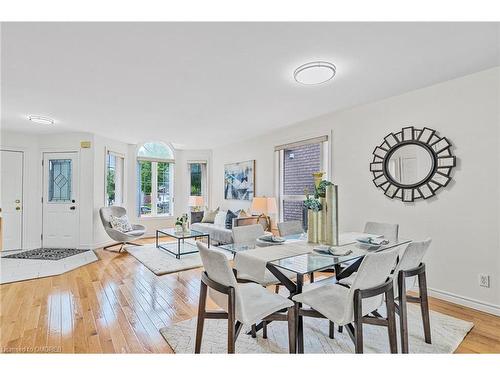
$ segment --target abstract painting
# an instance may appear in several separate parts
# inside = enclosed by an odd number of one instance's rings
[[[224,165],[224,198],[230,200],[252,200],[254,196],[255,165],[255,160],[246,161]]]

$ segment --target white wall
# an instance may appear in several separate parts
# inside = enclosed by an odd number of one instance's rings
[[[80,149],[80,141],[93,141],[93,135],[88,133],[72,133],[41,135],[33,135],[2,130],[0,144],[4,147],[21,150],[25,152],[25,162],[23,202],[24,232],[24,247],[29,248],[39,247],[41,243],[40,238],[42,223],[42,209],[41,205],[42,187],[42,170],[41,161],[43,152],[62,151],[78,151],[80,164],[79,173],[79,188],[80,196],[78,204],[79,214],[79,247],[84,248],[92,247],[93,243],[92,217],[93,195],[92,189],[93,185],[93,149]]]
[[[274,195],[274,146],[319,135],[334,134],[331,144],[333,181],[339,185],[340,200],[339,205],[341,231],[359,231],[367,220],[399,223],[401,236],[418,240],[432,237],[433,243],[426,259],[428,271],[428,286],[440,297],[499,314],[500,310],[500,202],[500,133],[499,104],[500,68],[495,68],[377,102],[305,121],[248,141],[213,149],[212,206],[235,208],[248,207],[248,203],[223,200],[223,164],[252,159],[256,159],[256,195]],[[389,132],[397,131],[408,125],[419,127],[426,126],[437,130],[453,143],[458,162],[452,182],[433,199],[408,204],[389,199],[373,185],[369,166],[373,150]],[[478,285],[478,273],[491,274],[491,288],[483,288]]]

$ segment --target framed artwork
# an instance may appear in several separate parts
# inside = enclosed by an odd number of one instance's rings
[[[254,196],[255,172],[255,160],[249,160],[251,161],[246,161],[229,164],[224,164],[224,199],[231,200],[246,200],[251,201]]]

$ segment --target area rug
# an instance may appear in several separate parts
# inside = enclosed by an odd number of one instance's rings
[[[431,328],[432,344],[425,344],[419,306],[409,304],[408,312],[409,326],[409,353],[453,353],[473,326],[473,323],[431,311]],[[330,353],[349,354],[354,353],[354,346],[345,328],[342,334],[335,330],[335,339],[328,338],[328,321],[324,319],[306,318],[304,320],[304,353],[311,353],[326,354]],[[272,322],[268,327],[268,339],[263,339],[260,331],[255,339],[245,333],[250,327],[243,328],[236,342],[236,353],[288,353],[288,331],[286,322]],[[193,318],[161,329],[160,332],[165,339],[176,353],[194,353],[195,332],[197,319]],[[205,322],[201,353],[227,353],[227,320],[220,320],[207,319]],[[363,325],[364,353],[389,353],[389,347],[387,329],[383,327],[370,325]],[[398,331],[398,351],[400,351],[400,340]],[[385,316],[381,308],[380,313]]]
[[[156,275],[158,276],[190,269],[202,267],[202,262],[199,254],[198,253],[186,255],[181,255],[180,259],[178,259],[173,255],[161,249],[156,248],[155,244],[150,244],[142,246],[129,246],[125,247],[126,251],[134,257]],[[221,250],[230,260],[232,258],[231,253]]]
[[[89,249],[59,248],[39,248],[30,250],[17,253],[11,255],[3,256],[3,258],[18,259],[26,259],[47,260],[51,260],[55,261],[89,251],[91,250]]]

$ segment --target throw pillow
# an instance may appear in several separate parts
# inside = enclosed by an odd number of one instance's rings
[[[233,219],[238,217],[238,215],[232,211],[228,209],[225,221],[225,225],[226,229],[232,229],[233,223]]]
[[[205,211],[203,218],[201,222],[204,223],[214,223],[215,219],[216,216],[219,210],[219,208],[215,209],[217,210],[209,211],[210,210]]]
[[[127,215],[124,215],[120,217],[112,216],[110,218],[110,223],[112,227],[112,228],[124,233],[133,230],[132,226]]]
[[[245,210],[241,209],[237,211],[238,217],[239,218],[243,218],[250,217],[250,216]]]
[[[220,227],[224,228],[225,227],[225,223],[227,212],[228,211],[219,211],[216,216],[214,220],[214,225]]]

